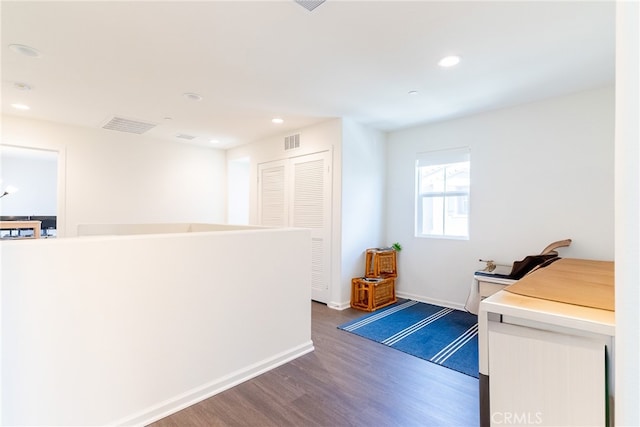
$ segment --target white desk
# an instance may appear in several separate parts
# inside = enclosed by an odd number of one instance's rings
[[[521,424],[577,426],[590,425],[613,425],[613,371],[613,360],[615,329],[615,312],[521,295],[502,290],[480,302],[479,318],[479,354],[481,417],[481,426],[512,424]],[[534,273],[539,280],[544,275],[554,275],[553,265]]]

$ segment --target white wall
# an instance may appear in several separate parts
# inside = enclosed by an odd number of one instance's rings
[[[145,425],[312,350],[310,300],[311,239],[308,229],[265,229],[257,230],[86,237],[0,242],[2,298],[1,362],[2,398],[0,406],[0,424],[54,426]]]
[[[403,243],[397,291],[402,294],[461,307],[467,296],[473,271],[480,267],[479,258],[496,260],[501,263],[509,263],[540,251],[550,242],[567,238],[573,239],[572,247],[560,250],[561,257],[613,260],[614,90],[610,87],[546,100],[460,119],[393,132],[388,135],[387,239]],[[414,237],[414,223],[415,159],[418,152],[469,145],[471,152],[470,240],[427,239]]]
[[[62,184],[59,188],[58,214],[62,223],[57,224],[67,237],[75,235],[77,224],[84,223],[201,222],[225,222],[225,152],[216,149],[158,140],[151,137],[99,129],[84,128],[3,115],[2,144],[57,150],[61,153],[59,160]]]
[[[362,277],[365,272],[365,260],[364,251],[368,248],[384,246],[394,243],[384,240],[386,170],[385,136],[381,131],[376,131],[350,120],[344,119],[343,124],[342,149],[342,197],[341,276],[340,286],[335,288],[332,297],[333,301],[340,302],[342,306],[348,306],[350,300],[351,278]]]
[[[616,37],[616,156],[615,160],[616,178],[616,234],[615,241],[616,257],[616,314],[615,389],[616,397],[615,414],[616,426],[640,426],[640,367],[638,362],[640,358],[640,275],[640,127],[638,120],[640,113],[640,2],[617,2]]]
[[[0,187],[0,191],[4,190],[8,184],[18,188],[17,192],[0,199],[0,213],[4,216],[55,216],[57,209],[57,152],[41,150],[33,150],[9,148],[0,146],[0,177],[3,181]]]

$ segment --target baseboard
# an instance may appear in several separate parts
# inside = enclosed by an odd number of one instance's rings
[[[329,302],[328,304],[327,302],[327,307],[337,310],[344,310],[350,308],[350,302],[345,302],[341,303],[335,302]]]
[[[397,297],[409,299],[430,304],[451,308],[458,310],[465,311],[464,304],[454,303],[453,302],[434,299],[408,293],[400,292],[396,292]]]
[[[439,300],[416,295],[402,292],[396,292],[396,296],[400,298],[410,299],[416,301],[427,303],[444,307],[452,308],[457,310],[466,311],[464,304],[455,303],[448,301]],[[330,302],[326,304],[330,308],[338,310],[344,310],[350,308],[350,302],[341,303],[335,302]]]
[[[125,417],[107,425],[126,426],[144,426],[159,420],[228,389],[297,358],[314,350],[313,342],[310,341],[302,345],[298,346],[240,370],[231,373],[221,378],[216,379],[205,384],[157,404],[139,412]]]

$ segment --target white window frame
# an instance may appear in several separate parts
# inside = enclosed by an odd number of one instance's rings
[[[457,148],[418,153],[416,157],[415,170],[415,236],[426,238],[440,238],[462,240],[468,240],[470,235],[469,225],[470,201],[470,190],[471,184],[469,176],[469,184],[466,190],[447,190],[446,185],[444,186],[442,191],[436,191],[420,193],[420,172],[422,167],[437,166],[445,166],[466,162],[469,164],[469,173],[471,168],[470,159],[470,151],[469,147]],[[450,234],[446,228],[446,215],[444,211],[447,204],[447,198],[465,196],[467,197],[466,235]],[[442,233],[428,233],[421,228],[424,220],[423,201],[426,198],[434,198],[439,197],[443,198],[443,216]]]

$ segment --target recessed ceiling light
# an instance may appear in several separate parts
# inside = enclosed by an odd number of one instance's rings
[[[447,56],[443,58],[438,62],[438,66],[445,67],[451,67],[457,65],[460,61],[461,58],[458,56]]]
[[[272,121],[272,123],[277,124],[281,124],[285,121],[281,118],[273,118]]]
[[[198,101],[202,100],[204,98],[200,95],[195,93],[183,93],[183,96],[189,100]]]
[[[25,45],[17,44],[12,44],[8,46],[11,50],[15,52],[29,57],[33,57],[37,58],[42,56],[42,54],[37,50],[31,47]]]
[[[30,108],[29,106],[22,104],[11,104],[12,107],[19,110],[29,110]]]
[[[21,82],[15,82],[13,85],[16,89],[24,91],[28,91],[31,90],[31,86],[29,84]]]
[[[216,139],[211,139],[208,141],[212,144],[216,144],[220,143],[220,141]]]
[[[418,91],[414,90],[412,90],[408,92],[408,95],[417,95],[418,93]]]

